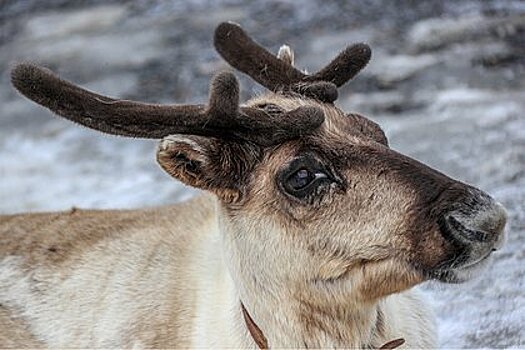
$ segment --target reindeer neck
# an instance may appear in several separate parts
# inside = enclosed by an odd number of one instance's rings
[[[318,348],[333,347],[356,348],[371,347],[376,343],[378,315],[378,304],[360,305],[358,309],[350,303],[346,305],[338,305],[318,301],[314,298],[302,299],[293,298],[283,299],[273,299],[260,292],[240,297],[242,301],[241,308],[245,308],[244,317],[244,322],[255,344],[260,348],[264,348],[264,343],[270,348],[292,347],[303,348]]]
[[[288,348],[323,348],[327,347],[354,348],[371,347],[373,342],[375,346],[380,346],[381,339],[376,339],[376,326],[379,305],[379,301],[364,302],[350,292],[342,292],[336,287],[332,291],[288,282],[275,283],[272,266],[265,265],[264,259],[251,243],[238,239],[239,236],[255,238],[256,232],[229,232],[228,222],[220,215],[225,213],[218,209],[218,215],[223,257],[229,277],[234,289],[228,300],[234,300],[235,306],[227,305],[234,310],[239,338],[243,343],[247,341],[251,347]]]

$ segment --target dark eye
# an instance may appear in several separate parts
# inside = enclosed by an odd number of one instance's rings
[[[281,172],[278,179],[281,189],[289,195],[301,199],[307,197],[317,192],[316,191],[321,185],[333,182],[332,177],[322,164],[312,157],[302,157],[291,162],[288,167]]]
[[[319,173],[313,173],[312,171],[303,168],[298,170],[289,177],[287,181],[290,188],[294,190],[299,190],[305,188],[317,178],[327,178],[326,174],[318,172]]]

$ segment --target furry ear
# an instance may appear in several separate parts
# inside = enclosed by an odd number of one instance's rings
[[[160,142],[157,153],[157,161],[164,170],[173,177],[190,186],[214,193],[222,200],[228,203],[239,202],[243,197],[247,183],[247,179],[260,156],[261,151],[257,146],[226,141],[215,138],[181,134],[179,135],[171,135],[165,138]]]
[[[290,46],[286,45],[282,45],[279,49],[277,56],[277,57],[291,66],[294,66],[294,53]]]

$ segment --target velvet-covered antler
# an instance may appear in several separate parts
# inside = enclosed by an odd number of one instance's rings
[[[32,64],[24,63],[15,67],[12,72],[12,83],[23,95],[63,117],[77,123],[109,134],[134,137],[159,139],[172,134],[187,134],[225,138],[240,138],[265,146],[275,144],[298,137],[318,128],[324,122],[324,116],[321,110],[315,107],[303,107],[278,115],[271,115],[257,108],[239,107],[239,84],[233,73],[225,72],[216,75],[211,83],[209,105],[161,105],[114,99],[94,93],[61,79],[50,71]]]
[[[269,52],[250,38],[239,25],[230,22],[220,23],[215,32],[214,42],[216,49],[231,66],[245,73],[262,85],[272,91],[293,91],[309,97],[315,98],[324,102],[334,102],[337,98],[337,89],[351,79],[368,64],[371,56],[371,50],[369,46],[363,43],[356,44],[348,47],[339,54],[332,62],[315,74],[309,75],[303,73],[292,66],[289,62],[278,58]]]

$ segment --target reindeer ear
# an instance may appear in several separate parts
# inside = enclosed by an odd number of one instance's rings
[[[215,193],[222,200],[229,203],[240,201],[243,196],[248,175],[255,165],[259,152],[256,146],[234,142],[230,142],[215,138],[190,135],[171,135],[161,140],[157,153],[157,160],[162,168],[173,177],[190,186]]]

